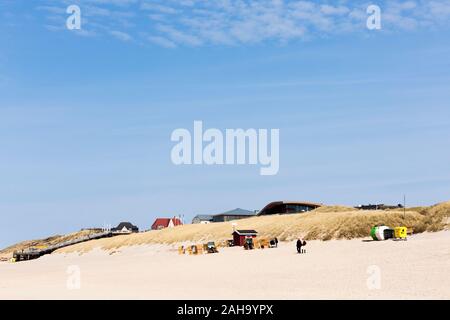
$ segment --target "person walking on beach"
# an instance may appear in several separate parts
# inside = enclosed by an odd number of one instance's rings
[[[302,248],[303,242],[299,237],[296,244],[297,250],[297,251],[300,255],[302,252]]]
[[[275,244],[276,249],[278,246],[278,240],[276,236],[274,240]]]

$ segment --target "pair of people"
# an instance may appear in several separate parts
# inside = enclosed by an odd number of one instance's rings
[[[278,239],[275,237],[274,239],[270,240],[270,246],[273,247],[277,248],[278,244]]]
[[[297,249],[297,251],[299,254],[303,253],[302,251],[302,247],[306,246],[306,241],[301,239],[302,238],[298,238],[296,245]]]

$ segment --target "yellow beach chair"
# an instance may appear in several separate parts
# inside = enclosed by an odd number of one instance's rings
[[[267,239],[260,239],[259,244],[260,244],[260,248],[262,249],[269,248],[269,240]]]
[[[406,240],[407,238],[407,228],[405,227],[395,227],[394,230],[394,237],[397,239]]]

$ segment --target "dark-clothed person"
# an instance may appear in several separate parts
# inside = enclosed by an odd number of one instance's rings
[[[296,246],[297,248],[297,252],[300,253],[301,253],[303,242],[300,238],[299,240],[298,238]]]

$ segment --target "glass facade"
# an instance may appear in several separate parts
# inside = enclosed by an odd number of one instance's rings
[[[275,204],[264,209],[259,213],[259,215],[263,215],[284,214],[290,214],[306,212],[316,209],[319,206],[299,203],[278,203],[280,204]]]

